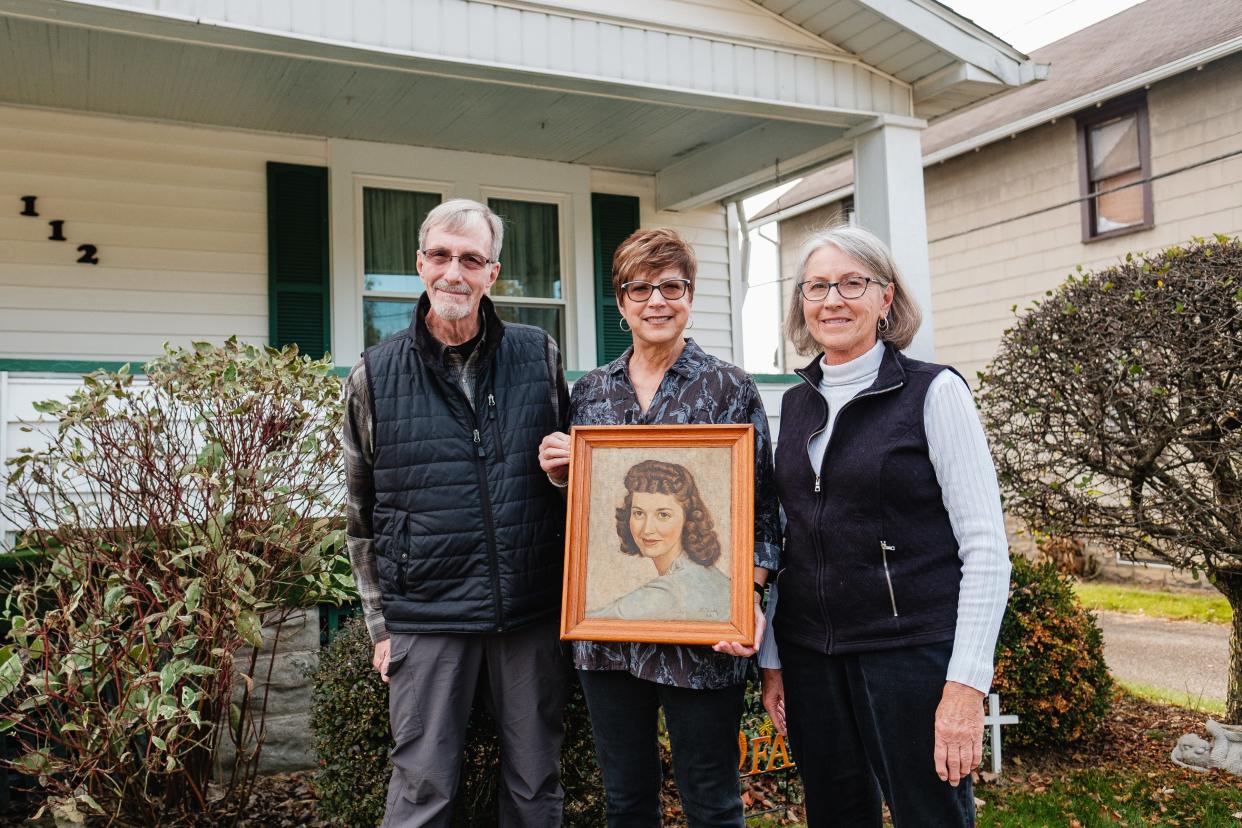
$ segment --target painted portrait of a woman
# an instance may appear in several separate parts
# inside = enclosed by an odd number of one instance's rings
[[[648,459],[632,466],[624,476],[625,500],[616,510],[616,528],[620,541],[620,552],[649,559],[655,570],[654,578],[604,606],[587,612],[587,616],[636,620],[729,620],[731,608],[730,579],[715,566],[721,555],[721,544],[711,515],[699,493],[694,477],[683,465]]]

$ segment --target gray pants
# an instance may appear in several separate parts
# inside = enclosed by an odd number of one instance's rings
[[[499,825],[551,828],[562,823],[563,792],[559,779],[560,750],[563,738],[563,713],[568,691],[568,665],[561,651],[556,618],[508,632],[484,635],[450,634],[392,634],[389,673],[390,722],[395,746],[391,754],[393,767],[382,828],[409,828],[450,825],[469,716],[482,668],[486,664],[490,705],[494,712],[500,741]]]

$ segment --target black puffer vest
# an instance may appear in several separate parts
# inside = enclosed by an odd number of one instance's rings
[[[774,628],[778,637],[824,653],[846,653],[948,641],[954,637],[961,570],[957,544],[929,456],[924,423],[924,401],[931,382],[945,367],[909,359],[889,346],[885,351],[876,383],[840,407],[818,476],[808,460],[808,440],[827,425],[827,404],[818,388],[823,375],[819,359],[796,373],[805,381],[784,394],[780,438],[775,457],[776,486],[788,521]]]
[[[558,611],[561,587],[564,514],[561,498],[539,467],[537,455],[541,437],[557,429],[555,366],[549,365],[547,333],[535,327],[501,323],[488,299],[482,299],[486,332],[479,356],[485,366],[478,379],[473,408],[443,364],[441,350],[422,322],[429,303],[424,295],[411,327],[364,352],[373,408],[375,501],[373,525],[386,628],[396,632],[492,632],[513,628]]]

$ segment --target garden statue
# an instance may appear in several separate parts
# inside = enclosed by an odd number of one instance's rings
[[[1173,763],[1200,772],[1205,772],[1211,768],[1218,768],[1242,777],[1242,725],[1225,725],[1209,719],[1206,726],[1209,738],[1205,739],[1196,734],[1186,734],[1179,738],[1171,756]]]

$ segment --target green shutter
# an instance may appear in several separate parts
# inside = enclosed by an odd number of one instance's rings
[[[592,193],[592,204],[597,346],[597,362],[602,365],[618,357],[632,342],[630,335],[619,328],[620,315],[617,309],[612,284],[612,259],[617,247],[639,227],[639,198],[630,196]]]
[[[267,167],[269,288],[269,343],[275,348],[297,343],[301,353],[318,358],[330,350],[330,296],[328,222],[328,177],[326,168],[269,162]]]

